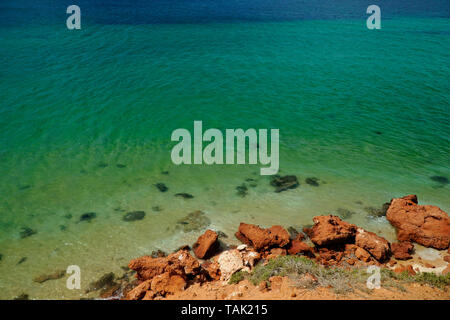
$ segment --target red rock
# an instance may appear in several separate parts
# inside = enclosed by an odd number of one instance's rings
[[[447,268],[443,270],[442,273],[444,275],[448,274],[449,272],[450,274],[450,264],[446,267]]]
[[[450,263],[450,256],[446,256],[442,259],[445,261]]]
[[[317,216],[313,218],[314,226],[309,229],[303,229],[308,235],[313,243],[320,246],[323,246],[341,243],[350,243],[354,242],[357,227],[355,225],[342,221],[338,216],[327,215],[329,216]]]
[[[373,257],[379,261],[384,261],[389,257],[390,249],[389,242],[385,239],[379,236],[374,233],[367,231],[361,228],[358,228],[356,233],[355,244],[369,252]]]
[[[407,241],[402,241],[400,242],[391,244],[391,249],[393,254],[396,259],[401,260],[407,260],[413,258],[410,254],[414,248],[414,246],[411,242]]]
[[[396,264],[398,263],[394,260],[392,260],[388,262],[390,263],[386,264],[390,267],[392,267]]]
[[[150,289],[151,285],[151,280],[148,280],[141,283],[133,289],[127,293],[125,299],[128,300],[138,300],[143,298],[148,290]]]
[[[288,249],[288,253],[291,255],[302,254],[309,256],[314,256],[314,254],[312,249],[309,245],[302,241],[297,238],[293,240],[292,240]]]
[[[425,262],[424,261],[424,266],[427,268],[435,268],[435,266],[429,263]]]
[[[250,246],[252,246],[258,251],[264,251],[269,249],[273,247],[283,247],[287,245],[290,241],[289,234],[283,227],[279,226],[273,226],[267,229],[263,229],[258,226],[249,224],[241,223],[238,231],[235,235],[240,241]]]
[[[266,257],[266,259],[270,260],[271,259],[275,258],[279,256],[285,256],[287,252],[286,249],[278,248],[272,248]]]
[[[136,277],[142,281],[149,280],[156,276],[167,272],[171,272],[171,274],[177,274],[183,276],[190,275],[194,275],[200,271],[200,265],[197,260],[190,255],[188,251],[181,250],[171,254],[167,257],[152,258],[151,256],[144,256],[130,261],[128,267],[131,269],[136,271]]]
[[[195,244],[193,245],[193,249],[194,253],[197,257],[198,258],[202,259],[206,259],[213,255],[217,250],[219,248],[218,235],[217,233],[211,230],[207,230],[204,234],[200,236]]]
[[[317,260],[322,264],[326,266],[331,265],[335,265],[339,263],[342,259],[344,256],[344,252],[340,251],[337,251],[330,249],[322,247],[317,249],[318,253]]]
[[[438,249],[448,249],[450,242],[450,219],[447,213],[436,206],[428,205],[417,205],[417,196],[411,195],[401,198],[392,199],[386,216],[388,220],[397,230],[397,237],[399,241],[413,241],[427,247],[432,247]]]
[[[163,296],[167,294],[173,294],[180,291],[184,290],[187,284],[186,280],[182,276],[175,274],[170,274],[170,272],[167,272],[160,275],[154,277],[151,281],[151,290],[156,293]]]
[[[365,262],[369,262],[371,260],[371,256],[369,252],[368,252],[362,248],[358,247],[355,251],[355,256],[361,261]]]
[[[219,280],[221,275],[220,269],[220,265],[216,262],[205,261],[201,266],[204,271],[208,274],[209,278],[213,279],[214,280]]]
[[[415,275],[416,273],[411,265],[402,266],[400,265],[394,269],[394,272],[398,273],[402,273],[402,272],[406,271],[411,275]]]

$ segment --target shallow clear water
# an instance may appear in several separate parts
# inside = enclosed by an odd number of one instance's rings
[[[82,31],[68,31],[65,26],[65,6],[58,1],[18,1],[13,4],[0,4],[0,255],[0,298],[11,298],[25,291],[32,298],[77,298],[85,292],[67,290],[64,278],[39,284],[32,281],[34,277],[76,264],[82,269],[82,287],[108,271],[118,272],[130,259],[158,248],[172,250],[184,243],[192,243],[202,231],[184,233],[177,229],[177,220],[196,210],[203,210],[212,222],[209,227],[226,232],[230,243],[240,221],[268,225],[300,226],[312,223],[312,216],[336,212],[340,208],[356,212],[348,220],[392,239],[396,236],[384,218],[368,218],[366,207],[378,207],[393,197],[416,193],[420,202],[437,205],[448,212],[450,208],[449,185],[431,180],[432,176],[449,177],[450,103],[449,69],[450,35],[449,5],[445,0],[422,4],[414,1],[382,2],[382,30],[370,31],[365,27],[367,1],[345,1],[337,8],[329,1],[308,2],[260,1],[211,1],[144,2],[138,1],[133,8],[126,0],[115,6],[81,1]],[[302,184],[297,189],[275,194],[269,177],[259,176],[259,166],[174,166],[170,159],[172,131],[179,128],[193,129],[193,120],[202,120],[204,128],[280,128],[280,174],[296,174]],[[146,216],[142,221],[124,222],[121,217],[128,211],[145,210]],[[90,222],[77,222],[84,212],[95,212],[98,216]],[[37,234],[21,239],[20,233],[22,226],[37,230]],[[236,186],[247,183],[249,194],[243,198],[237,195]],[[320,178],[320,187],[310,186],[303,181],[308,177]],[[195,198],[186,200],[173,196],[179,192],[191,193]],[[164,182],[170,189],[163,194],[153,185]],[[24,263],[17,264],[22,257],[28,257]],[[248,178],[256,180],[251,188]]]

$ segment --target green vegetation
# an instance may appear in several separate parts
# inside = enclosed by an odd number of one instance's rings
[[[230,277],[229,284],[234,284],[238,283],[243,280],[249,276],[249,273],[244,271],[239,271],[235,273]]]
[[[392,271],[388,269],[382,269],[381,273],[382,275],[382,281],[386,279],[387,281],[392,280],[399,281],[405,283],[410,283],[414,282],[422,284],[428,284],[428,285],[442,289],[450,285],[450,273],[443,275],[437,275],[433,273],[420,273],[415,275],[411,275],[406,271],[399,274]]]
[[[356,289],[365,292],[370,292],[366,285],[366,281],[370,275],[365,268],[355,268],[347,269],[336,267],[326,268],[318,264],[312,260],[302,256],[281,256],[269,261],[266,265],[258,264],[251,274],[241,271],[234,274],[228,283],[237,283],[246,278],[255,285],[264,281],[268,282],[269,278],[273,276],[286,276],[290,277],[295,286],[302,288],[331,287],[337,294],[343,294],[355,291]],[[381,286],[388,288],[395,288],[403,291],[407,290],[401,284],[416,282],[430,285],[442,289],[446,286],[450,285],[450,274],[444,275],[436,275],[432,273],[421,273],[412,277],[406,272],[399,274],[395,273],[391,270],[383,268],[381,270]]]

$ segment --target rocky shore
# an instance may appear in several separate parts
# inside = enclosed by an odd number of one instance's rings
[[[168,255],[161,251],[132,260],[128,266],[130,274],[135,272],[135,280],[124,288],[112,290],[103,295],[128,300],[143,300],[179,298],[188,299],[199,297],[211,299],[239,298],[245,295],[234,290],[241,282],[249,291],[254,290],[264,297],[263,292],[273,292],[265,298],[286,298],[286,294],[276,295],[274,290],[288,287],[290,298],[297,296],[296,289],[314,289],[316,299],[330,297],[326,290],[335,289],[341,284],[337,278],[347,279],[344,286],[349,286],[348,292],[355,292],[357,286],[352,277],[362,277],[361,283],[368,279],[367,267],[374,265],[380,267],[384,276],[399,288],[399,282],[404,282],[408,290],[423,292],[435,289],[417,289],[414,282],[439,287],[433,294],[449,300],[448,288],[450,281],[450,219],[447,213],[433,205],[419,205],[415,194],[399,198],[394,198],[385,208],[386,219],[396,228],[398,242],[390,243],[381,236],[331,215],[314,216],[312,227],[297,230],[276,225],[269,228],[262,228],[254,224],[240,223],[235,236],[242,244],[238,246],[226,246],[220,240],[220,232],[206,230],[191,247],[186,245]],[[440,264],[435,266],[415,253],[415,244],[438,250]],[[247,295],[247,299],[257,298],[258,295]],[[208,294],[215,291],[215,295]]]

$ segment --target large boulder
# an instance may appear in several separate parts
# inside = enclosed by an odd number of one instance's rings
[[[185,250],[180,250],[174,253],[173,253],[166,257],[162,257],[154,258],[150,256],[144,256],[130,261],[128,267],[137,272],[136,275],[137,279],[141,281],[150,280],[156,276],[168,272],[171,274],[176,274],[184,277],[197,274],[200,270],[200,263]]]
[[[357,229],[356,225],[351,224],[341,220],[338,216],[328,215],[326,216],[317,216],[313,218],[314,226],[308,229],[305,228],[304,230],[308,235],[313,243],[319,246],[324,246],[337,244],[344,243],[354,243],[355,238]]]
[[[410,254],[414,248],[413,244],[411,242],[407,241],[402,241],[400,242],[391,244],[391,249],[394,257],[399,260],[407,260],[412,258],[411,254]]]
[[[193,246],[193,249],[194,253],[197,257],[198,258],[202,259],[206,259],[213,255],[217,250],[219,248],[218,235],[217,233],[211,230],[207,230],[203,235],[201,235]]]
[[[386,260],[389,256],[390,252],[390,247],[389,242],[385,239],[373,233],[358,227],[355,239],[355,244],[360,247],[367,251],[377,260],[381,262]]]
[[[254,247],[258,251],[264,251],[274,247],[284,247],[289,243],[290,239],[289,234],[283,227],[279,226],[273,226],[269,228],[265,229],[261,228],[258,226],[249,224],[241,223],[238,230],[235,235],[240,241],[248,245]]]
[[[432,247],[438,249],[448,249],[450,242],[450,219],[447,213],[441,210],[439,207],[430,205],[418,205],[417,197],[413,194],[405,197],[392,199],[386,216],[388,221],[397,229],[397,237],[399,241],[413,241],[427,247]]]

